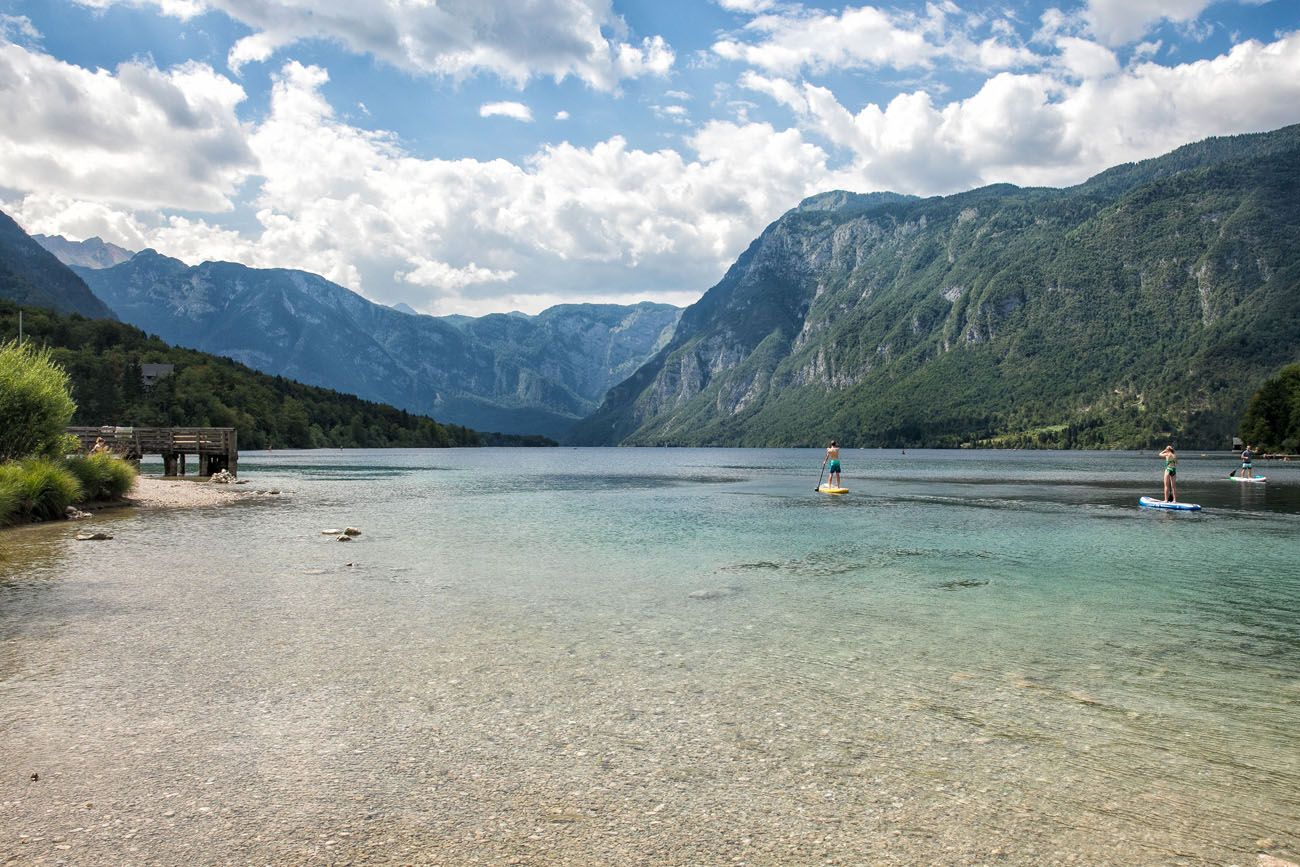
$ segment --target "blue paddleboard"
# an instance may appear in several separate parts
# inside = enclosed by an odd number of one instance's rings
[[[1181,502],[1168,502],[1143,495],[1139,501],[1140,507],[1147,508],[1162,509],[1174,511],[1196,511],[1201,510],[1201,506],[1197,504]]]

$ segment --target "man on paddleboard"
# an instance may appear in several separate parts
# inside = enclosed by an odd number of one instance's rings
[[[1241,466],[1240,470],[1243,478],[1253,478],[1253,452],[1250,445],[1247,443],[1241,455]]]
[[[829,471],[828,487],[841,488],[840,478],[841,470],[841,466],[839,458],[839,448],[836,440],[831,440],[826,452],[826,463]]]
[[[1177,455],[1171,443],[1158,455],[1165,460],[1164,479],[1164,502],[1177,502],[1176,485]]]

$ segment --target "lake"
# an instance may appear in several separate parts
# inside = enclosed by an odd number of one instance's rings
[[[888,864],[1255,864],[1260,853],[1300,861],[1300,465],[1257,462],[1266,485],[1230,483],[1231,455],[1181,456],[1180,499],[1202,503],[1200,514],[1139,511],[1139,494],[1159,495],[1162,464],[1153,454],[843,450],[845,497],[817,495],[820,450],[484,449],[243,453],[240,477],[284,493],[207,509],[105,512],[88,522],[16,529],[0,538],[0,861],[91,863]],[[347,545],[320,531],[348,525],[363,533]],[[113,533],[111,542],[73,542],[87,528]]]

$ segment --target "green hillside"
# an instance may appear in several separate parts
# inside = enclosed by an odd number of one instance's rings
[[[112,312],[86,285],[81,279],[27,234],[6,214],[0,211],[0,300],[48,308],[67,313],[75,313],[94,318],[116,318]]]
[[[1251,395],[1277,368],[1300,354],[1300,126],[1271,133],[1210,140],[1153,160],[1116,168],[1070,189],[1024,189],[1003,185],[925,200],[872,202],[840,192],[813,198],[774,223],[700,301],[684,312],[672,343],[633,376],[610,391],[602,408],[575,431],[575,442],[647,444],[807,445],[835,437],[853,446],[942,446],[1143,447],[1172,436],[1188,447],[1227,444]]]
[[[341,393],[262,374],[230,360],[191,350],[171,347],[133,327],[112,321],[61,315],[46,309],[23,307],[26,339],[52,348],[53,359],[68,371],[77,408],[72,424],[84,425],[236,427],[242,449],[338,447],[428,447],[548,444],[543,438],[484,434],[460,426],[440,424],[431,419]],[[174,363],[176,372],[146,389],[141,382],[142,363]],[[16,336],[18,307],[10,302],[0,302],[0,335]]]

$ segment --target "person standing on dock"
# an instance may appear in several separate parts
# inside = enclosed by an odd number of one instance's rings
[[[1170,443],[1158,456],[1165,460],[1164,477],[1164,502],[1177,502],[1176,482],[1177,456],[1173,447]]]
[[[826,451],[826,457],[825,462],[829,470],[828,486],[836,488],[841,487],[841,464],[839,458],[839,448],[836,440],[832,439]]]

